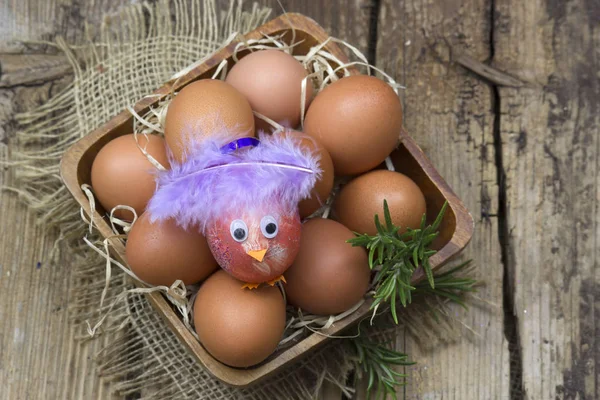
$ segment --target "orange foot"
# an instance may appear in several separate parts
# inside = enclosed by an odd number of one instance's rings
[[[283,275],[281,275],[272,280],[267,282],[270,286],[274,286],[277,282],[282,281],[285,283],[287,283]]]
[[[242,287],[242,289],[248,289],[253,290],[251,289],[256,289],[258,288],[260,284],[258,283],[245,283]]]

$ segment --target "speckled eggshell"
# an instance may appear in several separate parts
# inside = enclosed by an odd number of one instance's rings
[[[426,203],[424,195],[418,186],[406,175],[396,172],[385,170],[375,170],[360,176],[354,179],[344,186],[336,198],[333,209],[336,219],[355,232],[373,235],[377,232],[374,221],[375,214],[379,215],[380,220],[384,221],[383,201],[387,200],[394,225],[402,227],[400,233],[406,232],[406,226],[415,229],[419,227],[423,215],[426,211]]]
[[[216,134],[221,135],[225,132],[233,140],[242,137],[254,136],[254,116],[249,103],[242,94],[226,82],[213,79],[204,79],[188,84],[173,99],[168,106],[164,129],[166,141],[176,160],[180,161],[184,160],[192,142],[199,144],[205,138]]]
[[[196,283],[206,278],[218,268],[217,264],[211,253],[205,238],[198,230],[192,228],[185,230],[177,225],[174,220],[152,223],[149,214],[145,213],[137,219],[128,235],[126,246],[126,259],[133,272],[141,279],[149,284],[170,286],[178,279],[183,281],[185,285]]]
[[[91,169],[91,184],[95,195],[105,210],[109,213],[116,205],[126,205],[135,209],[138,216],[144,212],[148,202],[154,193],[156,187],[154,174],[158,169],[151,163],[138,147],[133,134],[129,134],[113,139],[102,148],[94,160]],[[138,135],[139,146],[146,148],[147,152],[163,166],[169,169],[169,163],[166,153],[165,140],[155,135]],[[133,220],[133,214],[126,210],[116,210],[114,216],[126,220]]]
[[[331,315],[341,313],[356,305],[365,294],[369,286],[370,272],[367,253],[363,247],[353,247],[346,241],[354,237],[353,233],[347,228],[338,222],[331,220],[319,218],[313,218],[303,223],[300,251],[294,263],[285,274],[287,282],[285,288],[288,302],[293,305],[313,314],[322,315]]]
[[[375,77],[356,75],[343,78],[329,85],[315,97],[306,114],[304,125],[304,132],[318,139],[332,157],[336,175],[354,175],[371,170],[381,163],[393,150],[398,144],[402,121],[402,108],[399,98],[388,84]]]
[[[262,50],[248,54],[233,66],[226,78],[226,82],[230,84],[246,96],[253,110],[285,126],[295,128],[300,124],[301,101],[302,92],[301,87],[303,79],[307,76],[307,71],[294,57],[280,50]],[[306,85],[305,98],[305,108],[311,102],[313,89],[312,85],[309,80]],[[256,117],[256,129],[271,130],[270,125]]]
[[[327,151],[317,140],[301,132],[289,130],[274,134],[290,135],[294,135],[301,139],[302,146],[306,148],[308,152],[319,155],[320,159],[319,165],[322,171],[322,175],[315,185],[311,193],[311,197],[300,202],[299,207],[300,218],[305,218],[309,216],[319,209],[327,200],[333,187],[334,181],[334,169],[332,160]]]
[[[248,367],[260,363],[273,353],[283,335],[286,320],[285,305],[282,294],[276,286],[263,285],[257,289],[242,289],[243,283],[220,270],[209,277],[201,286],[194,303],[193,312],[195,329],[203,346],[216,359],[227,365],[235,367]]]

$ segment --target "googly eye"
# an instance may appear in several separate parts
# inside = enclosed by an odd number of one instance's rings
[[[238,219],[231,222],[230,227],[230,233],[233,239],[238,242],[242,242],[246,240],[248,236],[248,229],[246,223],[243,221]]]
[[[262,217],[260,227],[261,225],[261,231],[266,238],[273,238],[277,235],[278,231],[278,226],[277,222],[273,216],[267,215],[267,216]]]

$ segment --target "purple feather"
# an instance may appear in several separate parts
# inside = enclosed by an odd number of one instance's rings
[[[311,191],[322,172],[318,153],[311,153],[301,142],[302,137],[298,135],[259,134],[260,144],[256,147],[239,150],[233,153],[225,154],[219,149],[229,141],[232,135],[223,134],[207,140],[192,148],[186,160],[180,164],[171,159],[171,170],[158,173],[157,189],[148,206],[148,211],[153,221],[175,218],[179,225],[186,227],[197,225],[204,231],[209,223],[233,210],[247,209],[259,206],[270,205],[281,210],[291,211],[295,210],[299,201],[310,196]]]

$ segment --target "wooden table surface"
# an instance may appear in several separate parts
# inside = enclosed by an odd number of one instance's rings
[[[402,96],[405,107],[405,125],[458,195],[463,199],[476,220],[475,233],[466,255],[476,261],[479,278],[487,283],[478,294],[488,302],[473,307],[460,318],[477,333],[453,343],[423,351],[408,334],[397,341],[418,364],[410,370],[409,384],[399,397],[422,399],[600,399],[600,237],[600,184],[600,2],[596,0],[402,0],[310,2],[291,0],[282,2],[285,9],[311,16],[333,35],[358,45],[373,61],[407,87]],[[36,225],[34,215],[6,191],[0,199],[0,399],[109,399],[110,384],[95,376],[93,351],[75,343],[67,309],[69,298],[69,267],[48,262],[53,238]],[[114,11],[132,2],[127,0],[0,0],[0,141],[6,142],[14,130],[13,114],[40,104],[69,83],[71,77],[61,56],[34,53],[11,39],[53,40],[58,34],[72,41],[82,37],[85,19],[97,24],[102,13]],[[326,390],[322,397],[331,400],[342,397],[333,390]],[[11,183],[8,173],[1,174],[0,183]],[[7,158],[7,147],[0,147],[0,160]],[[262,2],[279,11],[276,0]]]

